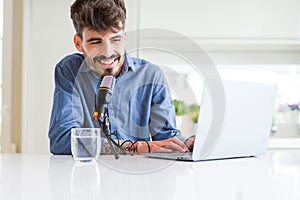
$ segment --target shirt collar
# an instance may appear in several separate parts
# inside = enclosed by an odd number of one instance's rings
[[[122,71],[126,72],[130,70],[130,69],[135,72],[136,71],[136,67],[133,60],[131,56],[129,56],[126,52],[125,55],[124,70]]]
[[[92,71],[88,66],[85,59],[84,59],[80,67],[79,71],[82,72],[88,72]]]
[[[121,73],[122,74],[126,73],[130,70],[134,71],[134,72],[136,71],[136,67],[133,60],[131,56],[129,56],[126,52],[125,55],[124,67]],[[91,71],[93,72],[87,64],[85,60],[85,58],[83,62],[84,63],[82,63],[79,71],[82,72],[91,72]]]

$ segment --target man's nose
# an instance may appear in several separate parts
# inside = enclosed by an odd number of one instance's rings
[[[102,55],[106,57],[107,58],[111,57],[112,56],[114,52],[113,51],[112,45],[108,43],[107,43],[103,45],[102,50]]]

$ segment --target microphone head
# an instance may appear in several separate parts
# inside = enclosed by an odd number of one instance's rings
[[[97,115],[95,119],[98,121],[98,120],[103,121],[106,114],[108,105],[111,100],[115,83],[115,77],[111,75],[109,75],[103,77],[100,87],[98,88],[98,92],[96,100],[95,111],[97,113],[96,116]],[[95,118],[95,113],[94,112],[94,116]],[[99,119],[96,119],[97,118]]]
[[[111,75],[106,75],[108,76],[104,76],[100,86],[100,88],[107,88],[112,91],[114,89],[115,81],[115,77]]]

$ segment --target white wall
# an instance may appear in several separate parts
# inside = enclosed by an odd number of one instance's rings
[[[76,51],[73,46],[72,39],[74,33],[71,22],[69,18],[69,7],[73,0],[26,0],[24,3],[24,58],[23,85],[23,121],[22,144],[22,152],[27,153],[47,153],[49,152],[47,135],[53,94],[54,72],[55,65],[64,55]]]
[[[170,29],[194,38],[283,38],[289,38],[294,39],[300,37],[300,13],[300,1],[296,0],[228,0],[224,1],[220,0],[186,0],[182,1],[176,0],[141,0],[141,17],[140,21],[141,27],[156,27]]]
[[[140,0],[140,28],[160,28],[167,29],[178,32],[187,36],[204,47],[209,53],[216,64],[291,64],[300,63],[300,0],[229,0],[225,1],[219,0],[187,0],[183,1],[173,0]],[[153,38],[142,38],[152,41],[161,40],[162,43],[168,40],[170,44],[181,42],[179,38]],[[189,46],[180,45],[182,52],[192,51]]]
[[[146,27],[167,28],[184,34],[191,37],[196,41],[204,44],[206,48],[212,52],[212,56],[217,63],[242,63],[246,62],[267,63],[271,62],[300,63],[300,4],[298,0],[248,0],[244,1],[236,0],[225,1],[221,0],[187,0],[183,1],[175,0],[127,0],[128,17],[127,24],[127,30],[131,30]],[[24,52],[23,91],[23,111],[22,152],[29,153],[49,153],[47,135],[54,88],[54,66],[62,57],[75,51],[72,41],[74,32],[69,15],[69,7],[74,0],[24,0]],[[171,38],[170,42],[177,42],[175,38]]]

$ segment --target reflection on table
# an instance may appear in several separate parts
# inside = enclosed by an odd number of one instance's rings
[[[289,199],[293,200],[300,199],[300,150],[270,150],[267,155],[255,158],[246,158],[199,162],[178,162],[146,158],[142,156],[123,156],[118,160],[114,160],[114,156],[100,156],[100,162],[78,163],[73,160],[71,156],[47,156],[8,154],[0,154],[0,199],[49,199],[53,200],[64,199],[131,199],[143,199],[147,200],[160,199],[235,199],[239,200],[252,199]]]

